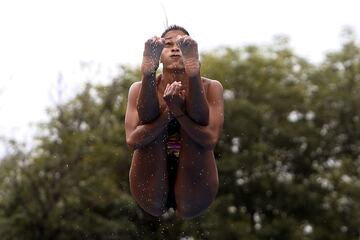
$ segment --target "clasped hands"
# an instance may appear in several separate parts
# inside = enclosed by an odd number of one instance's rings
[[[184,115],[183,108],[184,110],[185,95],[185,91],[181,83],[176,81],[171,84],[167,84],[163,96],[163,98],[167,105],[167,108],[169,112],[169,117],[171,118],[173,117],[178,118]]]

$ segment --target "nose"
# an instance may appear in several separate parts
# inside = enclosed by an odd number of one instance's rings
[[[171,50],[171,52],[179,52],[180,50],[177,44],[174,44]]]

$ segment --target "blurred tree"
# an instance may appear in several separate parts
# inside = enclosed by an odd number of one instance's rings
[[[360,98],[359,94],[360,86],[360,47],[355,43],[354,33],[346,29],[345,41],[340,51],[329,53],[325,60],[311,77],[312,87],[312,108],[316,115],[313,122],[318,136],[317,150],[313,152],[314,167],[319,173],[316,180],[329,193],[321,200],[325,213],[314,218],[314,231],[315,239],[359,239],[360,235],[360,204],[360,183],[359,179],[360,173],[360,162],[359,158],[360,150]]]
[[[3,239],[111,239],[115,237],[119,239],[134,239],[137,229],[135,224],[129,218],[137,219],[137,209],[129,194],[127,172],[129,168],[130,154],[125,145],[123,123],[127,90],[131,81],[137,76],[139,72],[123,69],[122,75],[108,86],[96,86],[86,85],[83,91],[72,100],[50,111],[51,121],[42,126],[46,134],[37,139],[38,145],[31,155],[25,155],[19,150],[12,156],[7,157],[2,163],[2,179],[7,185],[6,192],[1,200],[1,212],[2,216],[0,230]],[[27,164],[17,164],[22,162]]]
[[[221,157],[219,165],[221,184],[216,213],[221,213],[220,217],[228,220],[227,229],[233,235],[227,239],[272,239],[304,239],[304,233],[301,228],[307,221],[306,216],[316,209],[307,204],[316,201],[315,196],[306,194],[310,189],[302,182],[312,174],[311,161],[307,155],[307,137],[311,137],[312,133],[309,122],[305,117],[312,114],[308,109],[309,101],[307,95],[308,77],[312,70],[312,66],[303,59],[296,56],[287,45],[287,39],[278,37],[274,45],[269,47],[249,46],[243,50],[226,49],[215,55],[203,56],[203,66],[211,66],[207,70],[209,76],[215,76],[221,79],[216,72],[211,72],[214,66],[221,64],[222,68],[226,67],[224,80],[225,94],[225,124],[223,138],[218,147]],[[224,233],[220,231],[215,234],[219,237]]]

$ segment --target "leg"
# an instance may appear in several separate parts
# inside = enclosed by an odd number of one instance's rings
[[[164,148],[160,143],[162,141],[155,141],[155,142],[146,147],[135,151],[133,157],[129,176],[130,180],[130,189],[133,196],[141,208],[153,216],[160,216],[167,210],[166,206],[167,202],[169,186],[167,169],[166,156]]]
[[[216,164],[212,152],[198,154],[199,151],[186,151],[181,154],[175,187],[175,191],[177,206],[177,214],[184,218],[192,218],[199,215],[208,208],[215,198],[218,188],[218,178]]]

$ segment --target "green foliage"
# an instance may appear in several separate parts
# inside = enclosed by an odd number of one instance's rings
[[[0,234],[4,240],[21,239],[176,239],[190,237],[197,239],[240,239],[255,240],[282,239],[286,240],[359,239],[360,211],[360,124],[360,48],[352,37],[345,41],[341,50],[328,54],[323,63],[315,66],[295,54],[288,45],[288,39],[279,36],[271,46],[248,46],[240,49],[223,48],[201,55],[203,75],[221,81],[224,87],[225,119],[223,134],[215,150],[221,186],[216,200],[203,215],[192,220],[181,220],[170,211],[159,219],[149,216],[136,205],[129,192],[128,177],[131,155],[125,143],[124,122],[128,90],[131,83],[140,79],[139,70],[123,66],[120,76],[105,86],[86,85],[82,91],[70,101],[49,111],[52,120],[41,126],[44,134],[37,138],[38,146],[29,153],[12,141],[10,146],[11,150],[0,163]]]

